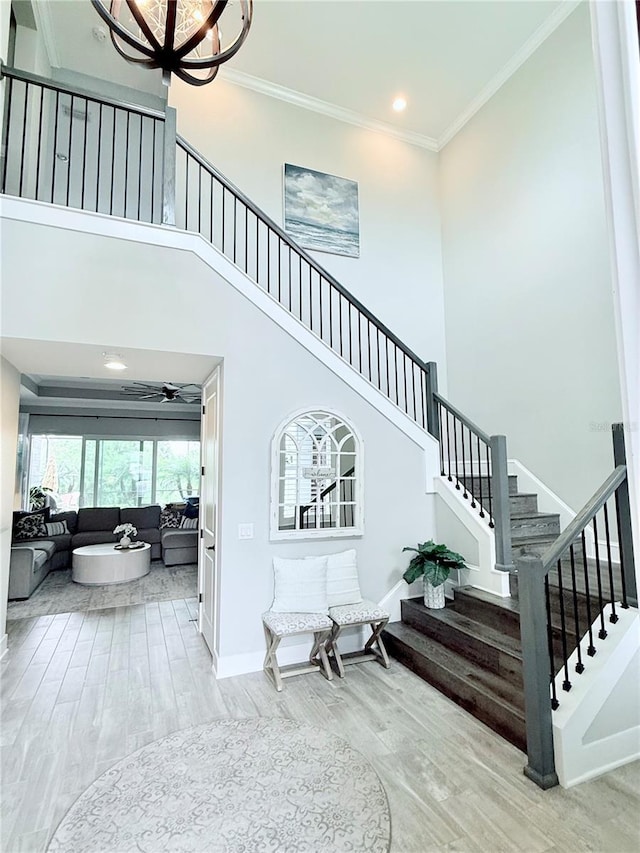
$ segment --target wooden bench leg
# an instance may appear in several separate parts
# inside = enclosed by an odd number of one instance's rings
[[[372,634],[371,636],[365,645],[364,650],[365,653],[373,650],[373,645],[376,645],[380,655],[382,664],[387,670],[390,666],[389,658],[381,637],[381,633],[388,622],[388,618],[377,623],[370,623]]]
[[[264,661],[263,669],[265,673],[270,679],[278,692],[282,692],[282,680],[279,667],[277,660],[276,653],[281,638],[271,632],[267,626],[263,624],[267,649]]]
[[[327,680],[333,681],[333,674],[327,654],[326,645],[329,636],[327,632],[314,632],[314,644],[311,651],[309,659],[311,663],[318,665],[319,663],[317,659],[318,655],[320,657],[321,671]]]
[[[339,677],[344,678],[345,674],[345,670],[343,662],[337,646],[337,641],[342,629],[337,623],[334,623],[327,644],[327,653],[331,655],[332,654],[335,661]]]

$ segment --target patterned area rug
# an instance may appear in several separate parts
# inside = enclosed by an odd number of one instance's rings
[[[48,847],[49,853],[114,853],[175,851],[179,853],[312,853],[348,851],[355,853],[388,853],[391,834],[389,810],[385,790],[369,762],[340,738],[316,728],[281,719],[258,718],[220,721],[175,733],[146,746],[121,761],[102,775],[74,804],[56,830]]]
[[[161,561],[153,561],[150,573],[142,578],[121,584],[86,586],[71,581],[71,569],[53,570],[46,578],[30,598],[24,601],[9,601],[7,609],[7,619],[21,619],[61,613],[75,612],[167,600],[186,599],[197,596],[197,565],[193,564],[166,568]]]

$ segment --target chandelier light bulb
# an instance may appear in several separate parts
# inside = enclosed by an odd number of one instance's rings
[[[127,365],[123,361],[120,355],[115,353],[107,353],[103,353],[104,361],[104,366],[109,369],[118,371],[127,369]]]
[[[245,40],[252,22],[253,0],[149,0],[90,0],[104,22],[109,26],[112,43],[119,54],[128,61],[151,69],[160,68],[164,84],[169,85],[172,74],[192,85],[202,86],[214,79],[220,66],[235,55]],[[220,22],[225,14],[225,33],[234,32],[234,26],[239,32],[231,42],[223,44]]]

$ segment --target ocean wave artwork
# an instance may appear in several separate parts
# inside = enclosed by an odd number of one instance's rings
[[[285,163],[284,168],[284,228],[302,248],[359,258],[359,219],[357,182],[325,173]]]

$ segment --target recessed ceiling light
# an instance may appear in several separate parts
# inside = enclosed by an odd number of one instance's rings
[[[406,99],[402,96],[397,96],[394,100],[392,104],[392,108],[397,112],[403,111],[406,107],[407,103]]]
[[[109,369],[118,371],[127,369],[127,365],[123,361],[120,355],[115,353],[107,353],[103,353],[104,361],[104,366]]]

